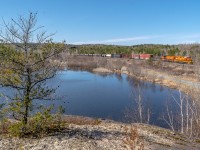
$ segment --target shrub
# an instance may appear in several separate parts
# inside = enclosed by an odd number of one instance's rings
[[[129,135],[123,140],[124,144],[125,144],[130,148],[128,149],[135,150],[144,150],[144,142],[139,136],[138,132],[137,127],[135,127],[131,126],[130,131],[127,127],[125,130],[126,135]]]
[[[14,122],[8,121],[2,121],[1,124],[1,133],[5,133],[11,136],[23,138],[21,137],[33,137],[31,138],[42,137],[48,135],[55,132],[59,132],[64,129],[65,125],[65,122],[63,121],[61,116],[64,111],[61,106],[57,114],[53,115],[50,114],[52,107],[47,107],[49,108],[42,108],[42,111],[35,114],[33,117],[29,118],[29,120],[26,125],[21,121]]]

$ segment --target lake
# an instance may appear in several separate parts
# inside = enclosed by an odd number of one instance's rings
[[[124,74],[101,74],[93,73],[86,71],[82,71],[64,70],[57,73],[56,77],[48,81],[49,86],[55,87],[59,86],[56,92],[56,96],[60,99],[56,101],[38,101],[39,104],[47,105],[54,104],[57,108],[60,104],[65,110],[65,114],[84,116],[106,119],[112,119],[117,121],[128,122],[135,122],[135,120],[138,116],[138,102],[138,98],[142,99],[142,110],[144,115],[147,116],[147,113],[150,112],[150,124],[158,125],[166,128],[166,125],[162,118],[162,114],[163,114],[168,100],[172,94],[175,95],[179,93],[176,90],[168,88],[164,86],[148,82],[139,81]]]

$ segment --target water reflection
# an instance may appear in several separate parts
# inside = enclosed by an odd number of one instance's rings
[[[148,82],[143,82],[127,76],[126,79],[128,83],[130,92],[130,100],[129,104],[124,110],[124,116],[123,121],[131,123],[135,122],[142,123],[146,123],[153,124],[168,128],[169,127],[165,120],[163,118],[163,114],[167,113],[166,112],[167,101],[173,96],[177,98],[178,100],[178,96],[179,92],[175,90],[171,89],[168,88],[161,85],[155,84]],[[174,106],[170,108],[173,110],[177,110],[178,109],[178,105],[173,101],[172,100],[169,104]]]
[[[100,73],[96,74],[90,72],[84,71],[61,71],[51,82],[51,84],[56,84],[60,82],[60,87],[57,92],[58,95],[68,95],[62,101],[56,102],[55,106],[60,104],[66,108],[66,114],[80,115],[92,117],[106,118],[110,118],[119,121],[132,122],[136,122],[138,119],[138,113],[134,110],[137,110],[136,104],[133,100],[138,98],[138,86],[139,86],[142,99],[142,105],[144,114],[150,114],[149,121],[152,124],[163,125],[159,119],[162,112],[164,108],[167,96],[171,92],[177,92],[174,90],[172,90],[163,86],[147,82],[143,82],[127,76],[119,74],[104,74]],[[124,113],[127,112],[132,113],[131,117],[127,118],[127,114]],[[143,119],[147,117],[148,119],[148,115],[144,116]],[[134,117],[137,116],[137,119]]]
[[[168,96],[170,92],[174,93],[178,92],[176,90],[172,90],[163,86],[147,82],[143,82],[127,76],[123,74],[110,74],[100,73],[96,74],[86,71],[81,70],[77,71],[71,70],[63,70],[58,72],[56,76],[47,83],[48,87],[55,87],[59,86],[56,92],[57,97],[59,97],[58,100],[48,101],[43,100],[37,101],[33,104],[48,106],[53,104],[57,108],[61,105],[66,109],[65,113],[68,114],[84,116],[100,118],[109,118],[117,121],[134,122],[142,122],[146,121],[150,123],[162,126],[166,126],[167,125],[160,120],[160,115],[163,111]],[[141,103],[137,102],[141,99]],[[141,110],[142,112],[142,120],[141,117]]]

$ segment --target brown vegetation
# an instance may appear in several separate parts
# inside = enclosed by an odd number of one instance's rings
[[[66,124],[66,128],[60,132],[55,132],[50,135],[52,136],[45,136],[41,138],[32,139],[28,138],[22,138],[20,139],[12,137],[8,138],[0,136],[1,137],[0,144],[2,149],[32,149],[34,146],[34,149],[46,149],[50,150],[57,149],[69,149],[90,150],[103,149],[107,150],[111,149],[120,150],[129,150],[133,149],[136,150],[145,148],[146,149],[160,150],[161,149],[165,150],[172,149],[193,149],[199,150],[199,143],[188,139],[187,137],[181,134],[173,132],[169,130],[153,126],[142,124],[125,124],[106,120],[102,120],[98,125],[93,125],[89,123],[79,125],[77,124]],[[78,122],[83,122],[81,121],[75,121]],[[88,118],[85,119],[88,120]]]
[[[125,128],[125,132],[127,136],[125,138],[123,141],[128,147],[130,150],[144,150],[144,141],[140,136],[139,138],[139,134],[137,128],[138,127],[131,126],[129,130],[131,131],[128,131],[128,128]]]

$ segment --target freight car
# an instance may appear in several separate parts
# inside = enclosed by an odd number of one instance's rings
[[[111,54],[111,58],[122,58],[122,55],[120,54]]]
[[[111,58],[120,58],[135,59],[146,59],[147,60],[153,58],[153,55],[151,54],[111,54]]]
[[[140,54],[131,54],[131,58],[134,59],[140,59]]]
[[[140,54],[139,57],[139,59],[147,59],[145,60],[152,59],[153,58],[153,54]]]

